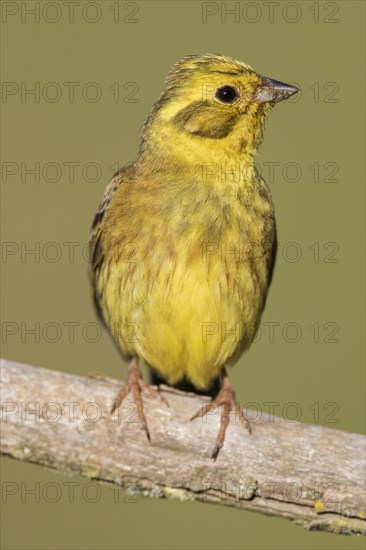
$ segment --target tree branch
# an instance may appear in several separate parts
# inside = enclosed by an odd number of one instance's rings
[[[253,434],[249,435],[235,418],[231,420],[224,447],[215,463],[210,458],[219,423],[219,410],[204,420],[187,421],[206,398],[175,391],[163,385],[162,389],[170,407],[152,397],[144,397],[145,408],[152,439],[150,444],[138,425],[135,407],[128,396],[113,418],[108,411],[122,382],[103,378],[86,378],[3,360],[1,365],[2,427],[1,452],[16,458],[40,464],[66,472],[131,488],[148,496],[219,503],[291,519],[311,530],[324,530],[342,534],[366,533],[364,476],[365,470],[365,437],[322,427],[290,422],[263,414],[257,422],[252,422]]]

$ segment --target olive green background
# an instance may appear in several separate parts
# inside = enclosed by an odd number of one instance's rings
[[[210,9],[219,11],[202,22],[202,2],[139,1],[136,6],[120,2],[120,23],[113,22],[112,1],[99,2],[102,17],[92,24],[81,17],[81,1],[73,23],[69,22],[66,7],[60,2],[62,18],[53,24],[44,19],[56,17],[52,8],[38,23],[30,16],[22,23],[20,12],[2,23],[2,80],[20,86],[57,82],[63,92],[59,102],[17,95],[3,97],[2,160],[17,164],[19,172],[2,180],[2,240],[20,248],[40,246],[40,261],[29,255],[22,259],[20,252],[2,259],[2,323],[16,322],[20,332],[12,337],[3,333],[2,357],[81,375],[95,370],[122,379],[125,367],[106,333],[94,342],[92,329],[83,339],[82,328],[95,321],[81,247],[86,243],[91,220],[114,168],[135,158],[142,123],[161,90],[165,74],[177,59],[191,53],[220,53],[244,60],[266,76],[300,85],[302,96],[279,104],[270,115],[258,161],[268,182],[268,162],[279,162],[272,185],[280,242],[277,266],[262,323],[278,322],[273,342],[268,335],[268,325],[263,325],[261,336],[230,374],[242,404],[253,402],[266,411],[266,402],[277,402],[275,413],[291,417],[295,411],[286,404],[296,402],[302,422],[317,422],[332,428],[362,433],[364,412],[364,163],[364,2],[358,1],[319,3],[319,22],[314,22],[314,2],[295,2],[302,13],[298,21],[290,23],[297,13],[282,1],[271,22],[264,2],[257,3],[261,12],[241,1],[238,21],[229,15],[221,21],[221,3],[210,3]],[[307,532],[287,521],[208,504],[145,499],[139,495],[134,503],[126,494],[102,485],[102,497],[94,504],[82,495],[88,480],[68,477],[41,467],[4,458],[2,462],[2,480],[25,484],[25,489],[55,481],[63,489],[61,501],[54,503],[16,495],[2,505],[2,544],[4,549],[139,548],[288,548],[305,549],[363,548],[364,539]],[[21,162],[30,167],[37,162],[43,167],[52,161],[62,168],[58,182],[52,169],[38,182],[21,172]],[[21,322],[29,328],[38,322],[41,329],[52,322],[61,328],[61,337],[54,343],[51,329],[36,342],[34,336],[21,333]],[[80,90],[89,82],[97,82],[103,96],[94,103],[83,98]],[[83,178],[82,168],[92,161],[100,165],[101,175],[92,183],[93,169]],[[66,82],[79,82],[73,103],[68,100]],[[70,503],[65,484],[76,480],[75,501]],[[291,343],[293,326],[286,323],[297,323],[302,332],[298,342]],[[115,103],[110,86],[119,81],[121,101]],[[75,181],[70,181],[65,163],[76,162]],[[65,323],[79,323],[71,343]],[[122,87],[130,82],[137,83],[136,102],[125,102],[136,86]],[[291,182],[295,168],[287,163],[297,163],[302,172],[299,181]],[[74,262],[69,259],[66,242],[76,242]],[[56,243],[62,252],[58,261],[50,262],[55,250],[47,243]],[[324,181],[334,167],[329,162],[340,166],[334,182]],[[320,163],[319,182],[314,181],[313,163]],[[319,323],[319,341],[314,341],[314,323]],[[313,415],[318,402],[319,418]],[[86,17],[94,18],[92,7]],[[319,258],[313,255],[319,245]]]

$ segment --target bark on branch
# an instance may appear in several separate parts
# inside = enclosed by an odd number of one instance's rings
[[[152,441],[148,442],[138,425],[134,405],[128,397],[113,418],[108,411],[122,382],[109,379],[76,376],[3,360],[1,365],[2,431],[1,452],[16,458],[44,465],[71,474],[76,474],[126,487],[132,487],[143,495],[218,503],[290,519],[310,530],[323,530],[345,534],[366,533],[365,487],[365,438],[360,435],[322,427],[289,422],[279,418],[261,414],[261,418],[252,424],[253,432],[250,436],[233,417],[227,432],[225,444],[215,463],[210,458],[219,423],[219,410],[204,420],[187,421],[206,398],[162,388],[170,407],[156,399],[146,396],[144,400]]]

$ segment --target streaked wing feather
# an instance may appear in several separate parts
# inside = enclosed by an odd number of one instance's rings
[[[94,303],[97,313],[102,322],[104,322],[100,301],[100,296],[97,287],[97,280],[99,271],[104,259],[103,239],[104,221],[105,215],[107,211],[115,193],[119,187],[133,171],[133,164],[128,164],[116,172],[107,186],[102,200],[99,206],[93,221],[89,237],[89,257],[91,258],[89,266],[89,277],[92,287]]]
[[[274,233],[271,254],[268,260],[268,287],[270,286],[272,279],[275,265],[276,261],[278,244],[276,227],[274,227]]]

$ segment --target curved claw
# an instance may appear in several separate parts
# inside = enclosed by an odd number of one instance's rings
[[[218,406],[214,400],[209,403],[202,406],[189,420],[191,421],[199,417],[201,417],[203,416]]]
[[[130,385],[126,382],[125,382],[120,389],[114,401],[110,410],[110,412],[112,415],[115,411],[120,405],[129,392],[130,390]]]
[[[241,425],[248,430],[249,434],[252,434],[252,429],[251,425],[249,421],[245,416],[242,408],[241,407],[239,403],[236,403],[235,408],[235,413],[238,415]]]
[[[128,368],[125,381],[115,399],[111,408],[111,415],[119,407],[129,392],[132,393],[133,400],[136,406],[137,417],[141,427],[145,433],[148,440],[150,441],[151,439],[144,411],[141,392],[144,391],[151,396],[158,398],[169,406],[168,402],[166,400],[156,389],[149,386],[144,382],[138,365],[138,358],[136,357],[131,360]]]
[[[220,428],[216,439],[216,443],[212,453],[211,458],[215,461],[220,451],[224,444],[226,431],[228,425],[230,421],[230,413],[235,413],[235,416],[238,417],[242,426],[247,428],[249,433],[252,432],[250,424],[245,416],[240,404],[235,402],[235,394],[225,370],[223,372],[222,386],[215,399],[214,399],[209,403],[202,406],[190,419],[190,421],[203,416],[215,408],[221,407]]]
[[[169,407],[169,404],[165,397],[163,396],[159,390],[145,383],[142,379],[139,379],[139,383],[141,390],[145,391],[148,395],[152,397],[156,397],[167,406]]]

